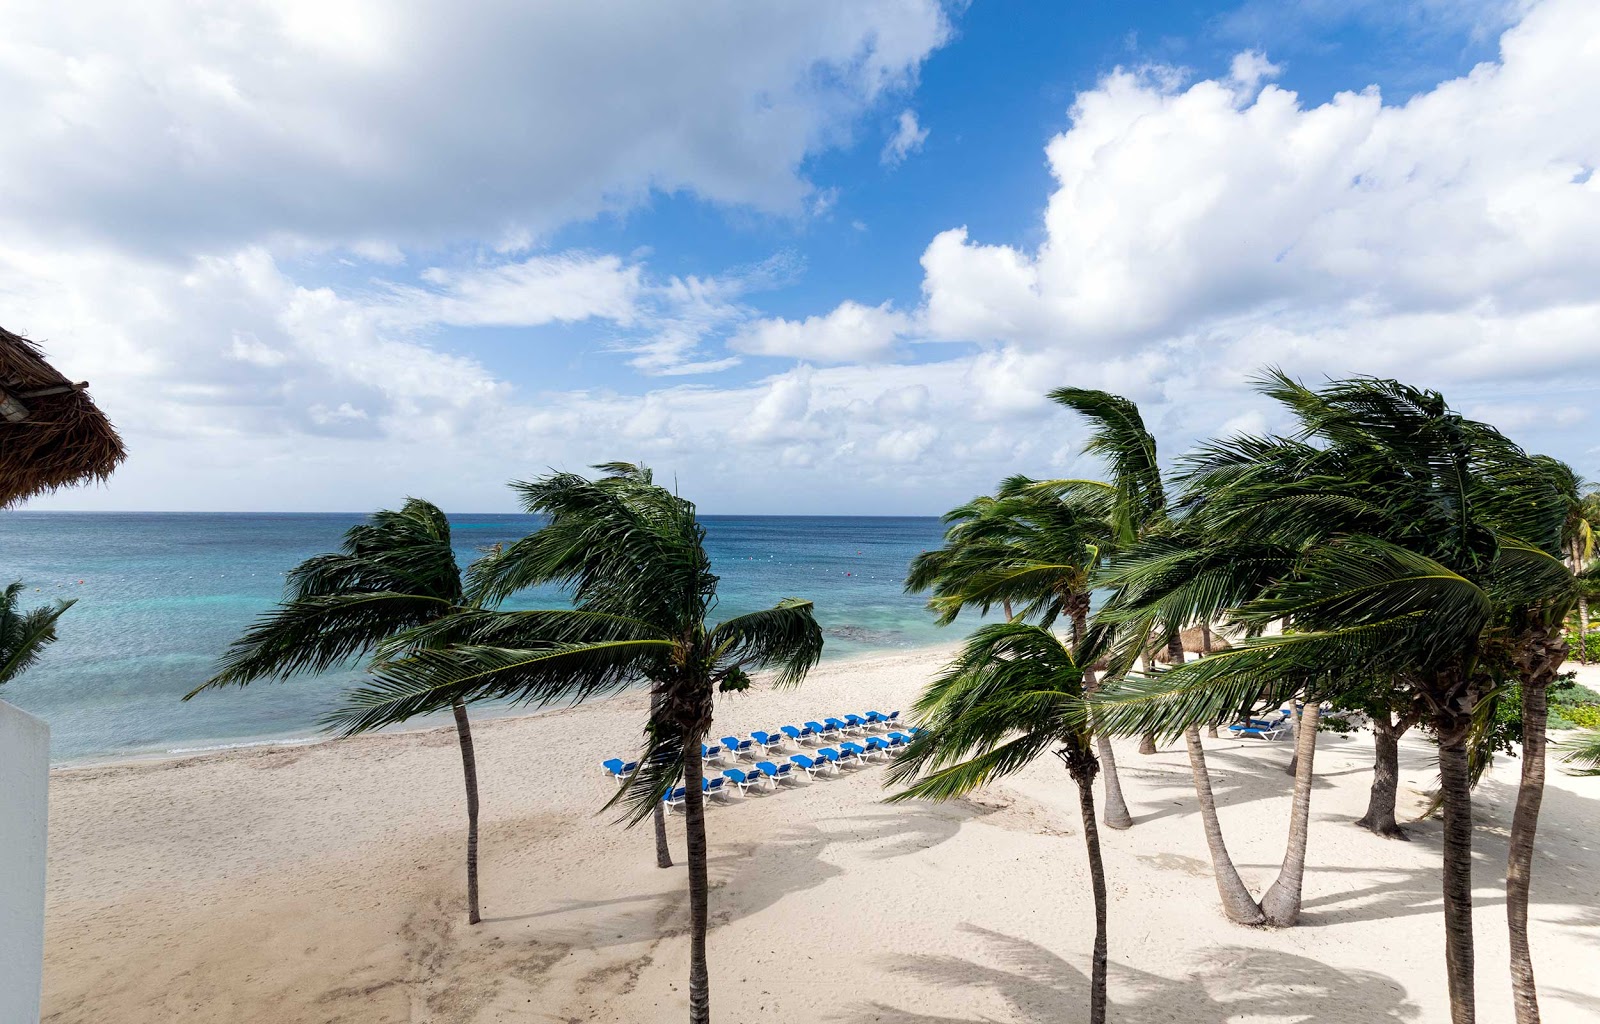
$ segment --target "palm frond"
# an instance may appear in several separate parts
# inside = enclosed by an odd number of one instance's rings
[[[1600,776],[1600,730],[1589,729],[1556,745],[1555,749],[1564,763],[1574,767],[1563,769],[1574,776]]]
[[[56,623],[62,615],[76,602],[76,598],[61,600],[52,605],[22,611],[17,607],[25,585],[17,580],[0,591],[0,685],[8,682],[36,663],[43,650],[57,639]]]
[[[722,622],[711,631],[707,643],[716,654],[719,670],[778,668],[776,686],[798,685],[821,658],[824,642],[822,631],[813,614],[813,602],[803,599],[785,598],[772,608],[741,615]]]

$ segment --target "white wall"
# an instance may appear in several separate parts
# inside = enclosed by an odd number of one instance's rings
[[[0,700],[0,1022],[38,1022],[42,972],[46,862],[46,825],[49,770],[49,728],[44,722]]]

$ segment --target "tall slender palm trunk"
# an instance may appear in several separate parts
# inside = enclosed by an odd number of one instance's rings
[[[1467,740],[1470,723],[1441,715],[1435,729],[1439,737],[1439,757],[1443,814],[1443,889],[1447,971],[1452,1024],[1475,1024],[1474,959],[1472,924],[1471,842],[1472,837],[1470,773]]]
[[[1198,727],[1190,727],[1185,732],[1190,764],[1216,883],[1225,914],[1234,922],[1247,925],[1259,925],[1265,921],[1259,905],[1242,882],[1227,850],[1220,826]]]
[[[1366,813],[1354,823],[1386,838],[1409,840],[1409,836],[1397,822],[1395,816],[1399,775],[1398,740],[1410,722],[1404,716],[1397,724],[1389,710],[1385,709],[1373,719],[1375,757],[1373,779]]]
[[[1580,593],[1578,599],[1578,606],[1580,630],[1579,659],[1581,664],[1588,665],[1588,659],[1589,609],[1586,594]]]
[[[467,897],[470,924],[477,924],[481,922],[478,885],[478,834],[479,800],[474,748],[466,706],[460,699],[451,701],[461,752],[465,782],[469,824],[466,855],[467,873]]]
[[[1121,787],[1113,748],[1108,738],[1097,729],[1092,729],[1096,753],[1098,757],[1106,793],[1104,820],[1106,826],[1118,830],[1129,829],[1133,824]],[[1087,598],[1080,605],[1074,607],[1072,618],[1072,638],[1075,646],[1081,642],[1087,629]],[[1084,688],[1086,695],[1092,695],[1099,686],[1094,670],[1090,668],[1084,671]]]
[[[709,974],[706,947],[709,896],[703,783],[703,765],[700,751],[701,735],[696,732],[686,738],[684,775],[685,795],[684,801],[687,847],[690,905],[690,951],[689,996],[690,1024],[710,1024]]]
[[[668,843],[665,808],[662,801],[657,801],[652,813],[657,867],[663,869],[673,867]],[[661,709],[662,695],[660,683],[652,683],[651,704],[651,719],[654,723]]]
[[[1540,1018],[1527,922],[1535,840],[1545,778],[1546,736],[1549,687],[1569,651],[1557,625],[1528,635],[1521,666],[1522,756],[1520,781],[1509,839],[1506,890],[1511,972],[1517,1024],[1539,1024]]]
[[[1078,792],[1095,907],[1096,933],[1092,958],[1089,1024],[1105,1024],[1107,1010],[1108,918],[1106,881],[1095,817],[1093,786],[1095,759],[1086,749],[1068,755],[1066,759]]]
[[[1262,897],[1260,908],[1268,924],[1279,927],[1289,927],[1297,923],[1301,911],[1305,862],[1309,836],[1309,806],[1312,792],[1313,768],[1320,707],[1316,701],[1307,699],[1296,736],[1297,767],[1288,842],[1284,859],[1277,878]]]
[[[1292,718],[1294,733],[1297,738],[1301,735],[1301,730],[1304,700],[1295,701]],[[1293,777],[1297,777],[1299,760],[1299,746],[1298,741],[1291,755],[1291,759],[1285,767],[1285,773]]]

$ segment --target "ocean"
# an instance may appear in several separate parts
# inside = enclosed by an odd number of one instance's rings
[[[24,608],[69,596],[78,600],[60,621],[58,640],[34,667],[0,689],[0,697],[50,722],[55,762],[188,751],[317,735],[319,718],[336,706],[341,689],[361,676],[359,665],[317,676],[207,692],[186,703],[179,698],[212,674],[222,650],[257,616],[281,599],[284,574],[303,558],[337,548],[344,530],[364,518],[359,514],[78,513],[13,511],[0,514],[0,584],[21,578],[27,586]],[[964,633],[936,628],[922,597],[903,594],[904,571],[917,552],[939,546],[943,529],[937,518],[707,516],[706,547],[721,581],[713,621],[768,606],[784,596],[810,598],[826,634],[825,659],[951,642]],[[516,540],[537,526],[533,517],[505,514],[451,515],[453,543],[463,568],[495,544]],[[552,592],[520,594],[503,607],[549,606],[562,595]]]

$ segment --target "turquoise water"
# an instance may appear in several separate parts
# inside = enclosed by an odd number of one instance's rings
[[[204,694],[184,704],[178,698],[211,675],[220,652],[255,617],[280,599],[285,571],[312,554],[336,548],[345,529],[363,517],[352,514],[73,513],[9,512],[0,515],[0,581],[25,580],[29,605],[68,596],[79,599],[60,624],[60,638],[33,669],[0,690],[4,699],[49,721],[56,761],[191,749],[312,734],[343,686],[360,676],[358,669]],[[919,551],[939,545],[942,528],[936,518],[706,517],[707,548],[721,581],[715,620],[747,612],[789,596],[811,598],[826,632],[826,658],[934,644],[956,638],[934,626],[920,599],[901,592],[906,565]],[[457,558],[464,567],[495,542],[512,541],[533,529],[535,520],[522,515],[452,515]],[[522,594],[506,607],[552,603],[559,593]]]

